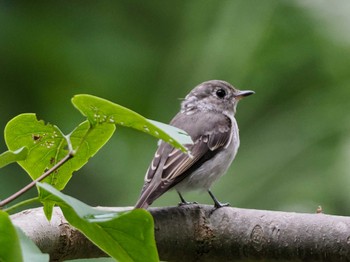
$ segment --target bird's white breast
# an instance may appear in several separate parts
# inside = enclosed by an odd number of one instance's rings
[[[200,189],[204,190],[208,190],[215,181],[225,174],[227,170],[231,164],[236,154],[239,147],[240,142],[239,137],[239,132],[236,121],[233,117],[232,120],[232,134],[231,140],[226,149],[225,147],[212,158],[203,163],[200,167],[178,184],[174,187],[181,192]]]

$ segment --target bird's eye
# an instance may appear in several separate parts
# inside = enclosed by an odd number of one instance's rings
[[[225,90],[220,88],[220,90],[219,88],[216,92],[217,97],[222,98],[224,98],[226,95],[226,91]]]

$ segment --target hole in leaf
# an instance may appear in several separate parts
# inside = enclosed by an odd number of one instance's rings
[[[32,139],[35,141],[33,142],[37,142],[40,141],[42,137],[38,134],[32,134]]]

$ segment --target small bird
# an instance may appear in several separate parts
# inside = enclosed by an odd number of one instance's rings
[[[234,117],[237,105],[239,100],[254,93],[252,90],[242,91],[235,89],[232,85],[227,82],[219,80],[211,80],[200,84],[193,89],[185,98],[181,104],[181,110],[172,120],[169,124],[188,132],[194,144],[189,145],[185,145],[191,153],[187,154],[163,141],[160,141],[158,148],[145,176],[144,183],[140,196],[134,208],[146,208],[154,202],[159,197],[170,189],[175,188],[181,200],[180,205],[185,204],[191,204],[183,198],[182,193],[191,190],[201,189],[207,191],[213,200],[215,208],[219,208],[230,204],[222,203],[218,201],[210,190],[212,183],[222,176],[226,171],[235,157],[240,143],[238,126]]]

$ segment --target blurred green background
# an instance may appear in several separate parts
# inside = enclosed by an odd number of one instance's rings
[[[59,126],[67,134],[84,119],[69,101],[74,94],[85,93],[100,96],[132,109],[149,118],[168,123],[179,109],[180,100],[196,85],[210,79],[227,80],[238,88],[255,90],[256,94],[240,102],[237,115],[241,136],[241,148],[227,175],[213,186],[213,191],[220,201],[227,201],[237,207],[304,212],[314,212],[320,204],[326,213],[350,215],[350,34],[349,1],[204,1],[117,1],[62,1],[22,2],[0,1],[0,126],[2,131],[10,119],[23,112],[36,112],[39,118]],[[119,128],[113,138],[88,164],[74,175],[64,192],[92,205],[128,206],[135,204],[142,186],[144,175],[156,148],[156,139],[130,129]],[[27,175],[15,164],[0,170],[0,199],[4,198],[30,181]],[[175,192],[169,192],[156,201],[153,206],[175,205],[179,202]],[[213,203],[208,195],[194,192],[185,194],[186,199],[203,203]],[[0,140],[0,150],[6,151],[5,141]],[[36,195],[34,189],[21,199]]]

